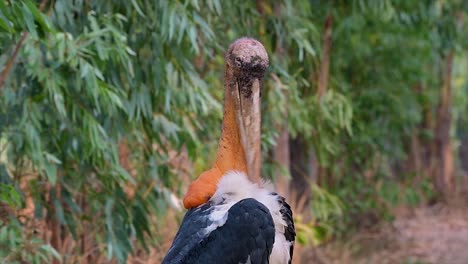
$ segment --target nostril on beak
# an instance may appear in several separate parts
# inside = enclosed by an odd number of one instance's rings
[[[236,65],[238,68],[242,67],[242,61],[238,56],[236,59],[235,57],[235,61]]]

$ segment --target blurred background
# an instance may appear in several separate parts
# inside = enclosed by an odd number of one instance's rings
[[[271,180],[293,207],[298,235],[294,263],[468,263],[468,51],[468,2],[461,0],[352,0],[251,1],[191,0],[166,1],[150,0],[107,1],[73,0],[0,0],[0,263],[159,263],[170,245],[185,211],[180,204],[189,182],[210,166],[215,158],[222,117],[224,54],[230,42],[242,36],[251,36],[261,41],[269,52],[270,64],[262,92],[262,126],[263,176]]]

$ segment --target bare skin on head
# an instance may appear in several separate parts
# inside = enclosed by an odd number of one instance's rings
[[[226,172],[234,170],[246,173],[251,181],[257,183],[261,181],[260,172],[261,167],[260,132],[261,117],[260,108],[261,81],[269,64],[268,55],[262,44],[253,38],[240,38],[230,45],[226,56],[224,88],[225,92],[222,132],[218,147],[217,158],[212,168],[202,173],[196,181],[192,182],[184,199],[184,207],[188,209],[198,206],[208,201],[211,196],[215,193],[218,181]]]

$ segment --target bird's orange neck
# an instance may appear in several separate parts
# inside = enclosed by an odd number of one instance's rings
[[[216,160],[212,168],[202,173],[199,178],[190,184],[188,191],[184,199],[184,207],[188,209],[192,208],[204,203],[215,193],[217,184],[223,175],[227,172],[233,170],[239,171],[247,173],[247,164],[245,156],[245,152],[242,145],[239,128],[237,123],[234,105],[232,95],[230,91],[229,83],[233,81],[233,77],[228,65],[226,65],[225,82],[225,87],[224,110],[221,136],[219,142]]]

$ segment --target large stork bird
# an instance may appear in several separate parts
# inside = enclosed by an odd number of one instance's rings
[[[222,133],[218,147],[217,158],[212,168],[204,172],[190,185],[184,200],[184,207],[188,209],[172,245],[162,264],[211,264],[236,264],[240,263],[259,264],[267,263],[276,264],[291,264],[295,237],[295,231],[291,209],[283,197],[264,188],[260,176],[260,108],[261,82],[269,63],[267,52],[261,43],[251,38],[241,38],[231,44],[225,57],[225,94]]]

